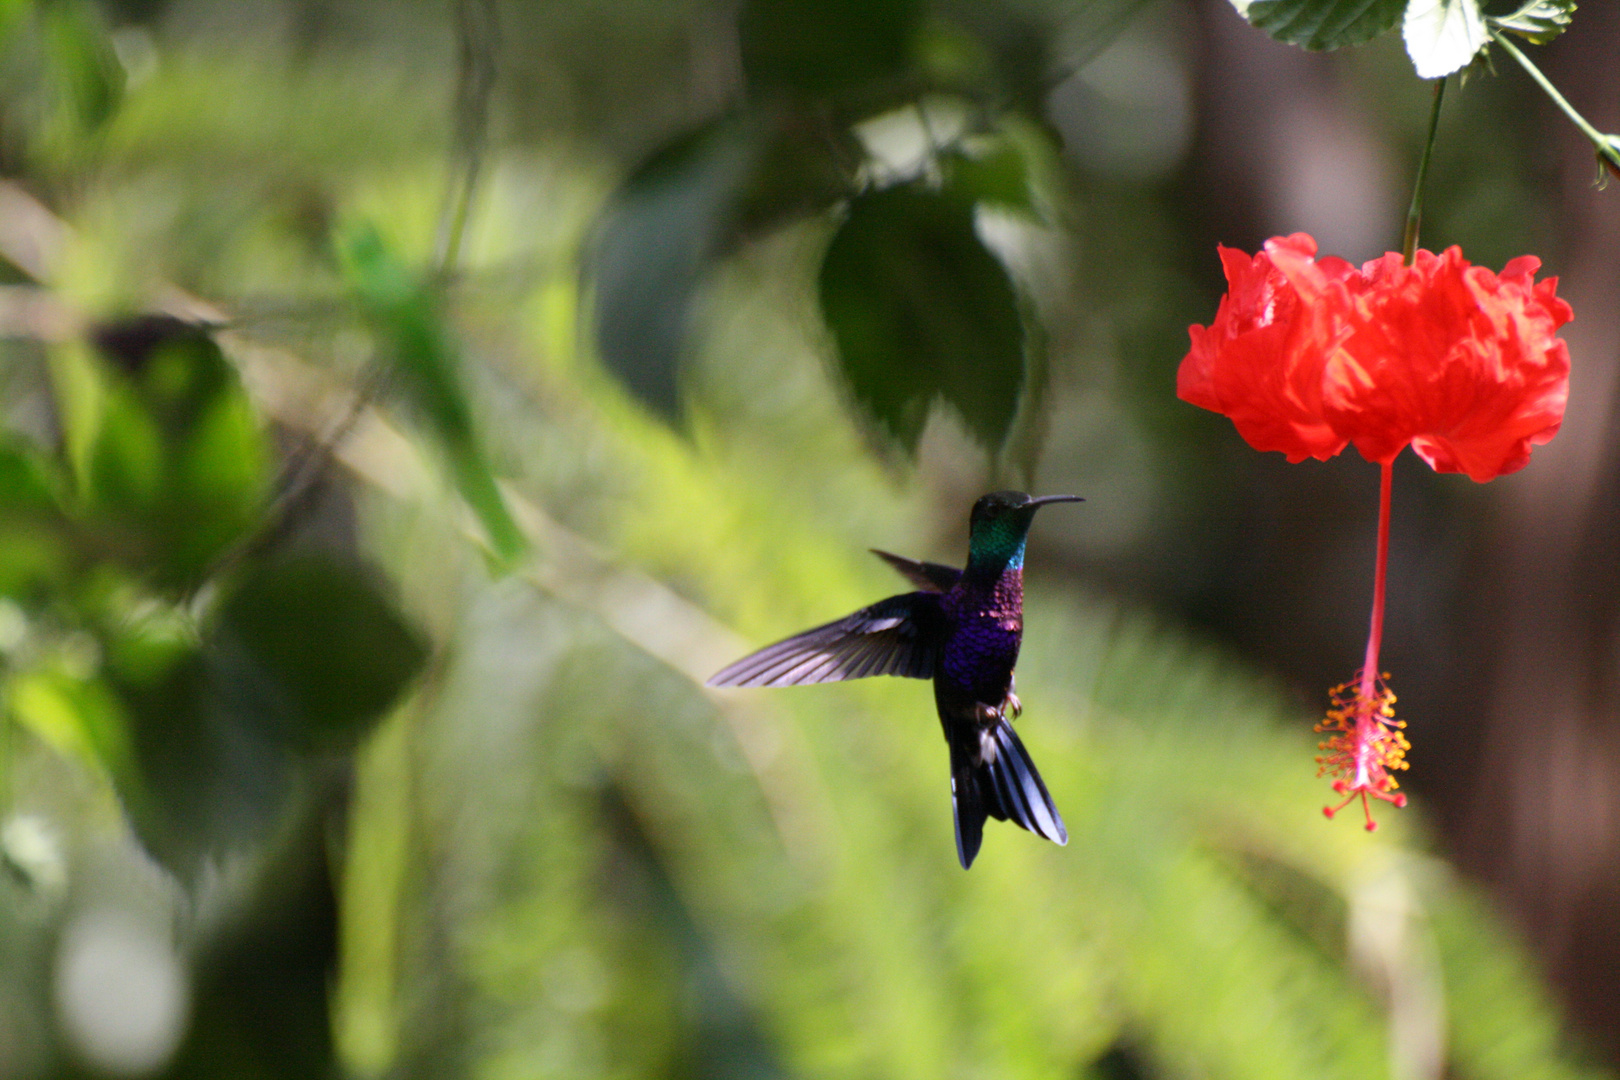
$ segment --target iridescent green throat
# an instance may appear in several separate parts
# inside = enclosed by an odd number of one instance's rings
[[[974,530],[971,536],[967,571],[974,576],[993,576],[1009,570],[1022,570],[1028,532],[1034,515],[1015,511],[989,521],[981,522]]]

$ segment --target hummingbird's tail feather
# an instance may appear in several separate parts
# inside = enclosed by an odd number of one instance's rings
[[[964,869],[970,868],[981,846],[983,826],[988,814],[984,804],[971,755],[966,753],[954,739],[951,744],[952,774],[952,801],[956,841],[960,863]]]
[[[993,759],[986,764],[996,798],[988,800],[991,815],[1014,823],[1061,846],[1068,842],[1067,831],[1037,769],[1010,723],[1004,719],[997,721],[989,733],[998,747]]]
[[[1006,820],[1062,846],[1069,840],[1066,829],[1037,769],[1011,725],[1003,718],[978,732],[976,746],[973,739],[951,739],[953,804],[959,860],[965,869],[970,866],[980,846],[984,821],[988,817]]]

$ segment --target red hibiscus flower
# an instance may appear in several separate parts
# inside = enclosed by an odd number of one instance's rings
[[[1409,267],[1393,252],[1362,267],[1360,287],[1351,295],[1353,331],[1327,365],[1324,401],[1330,424],[1349,439],[1370,462],[1391,461],[1407,443],[1438,472],[1464,472],[1480,483],[1525,466],[1532,446],[1547,443],[1559,430],[1567,397],[1569,366],[1568,346],[1554,335],[1572,317],[1569,305],[1555,296],[1556,279],[1532,280],[1541,260],[1529,255],[1514,260],[1499,274],[1469,264],[1456,246],[1437,256],[1420,249]]]
[[[1569,305],[1555,296],[1556,279],[1533,280],[1541,261],[1528,255],[1511,261],[1499,275],[1469,264],[1455,246],[1438,255],[1420,249],[1409,266],[1395,252],[1356,268],[1338,258],[1318,258],[1311,236],[1273,237],[1253,259],[1234,249],[1219,248],[1230,288],[1210,327],[1191,326],[1191,348],[1178,371],[1178,397],[1229,417],[1251,447],[1283,452],[1292,463],[1311,457],[1326,460],[1350,443],[1381,468],[1380,520],[1372,623],[1364,665],[1356,679],[1332,691],[1319,761],[1345,799],[1329,816],[1353,799],[1377,798],[1404,806],[1392,773],[1406,767],[1404,724],[1394,718],[1394,699],[1377,667],[1384,609],[1391,461],[1408,445],[1437,472],[1463,472],[1479,483],[1524,467],[1534,446],[1549,442],[1560,426],[1567,398],[1569,356],[1556,331],[1572,317]]]
[[[1323,372],[1328,357],[1349,332],[1338,308],[1307,302],[1272,260],[1298,258],[1321,274],[1331,269],[1346,277],[1354,270],[1341,260],[1325,261],[1319,269],[1312,261],[1317,245],[1307,234],[1296,234],[1272,240],[1252,260],[1238,249],[1218,248],[1230,287],[1210,327],[1190,326],[1192,347],[1178,371],[1177,393],[1183,400],[1230,417],[1242,435],[1255,449],[1283,451],[1292,463],[1311,457],[1325,460],[1341,451],[1348,441],[1333,430],[1324,413]]]

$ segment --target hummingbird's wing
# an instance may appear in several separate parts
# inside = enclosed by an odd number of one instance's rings
[[[959,569],[941,564],[912,560],[877,549],[869,549],[876,555],[921,589],[931,592],[945,592],[953,587],[962,574]]]
[[[944,617],[937,592],[917,592],[890,597],[834,622],[804,632],[759,650],[726,667],[708,680],[710,686],[779,686],[824,683],[880,675],[893,675],[924,679],[932,677]]]

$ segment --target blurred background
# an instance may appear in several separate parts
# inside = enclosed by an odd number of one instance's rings
[[[1497,1078],[1613,1076],[1620,1061],[1619,433],[1620,191],[1601,188],[1590,148],[1506,56],[1450,86],[1431,174],[1422,242],[1494,268],[1533,252],[1573,306],[1571,403],[1562,433],[1520,473],[1483,486],[1397,460],[1385,662],[1413,743],[1407,810],[1326,823],[1311,724],[1361,659],[1371,590],[1378,471],[1354,454],[1290,466],[1173,395],[1188,323],[1211,321],[1224,286],[1214,249],[1300,229],[1351,261],[1397,247],[1431,99],[1393,34],[1331,53],[1305,52],[1251,29],[1226,0],[105,0],[0,0],[0,1077],[684,1077]],[[776,691],[706,691],[703,679],[748,650],[906,588],[867,548],[959,564],[972,500],[999,486],[1086,497],[1038,518],[1030,547],[1020,730],[1071,831],[1066,849],[994,824],[970,874],[954,860],[946,757],[926,684],[891,679]],[[1597,128],[1620,129],[1620,6],[1591,3],[1537,60]]]

